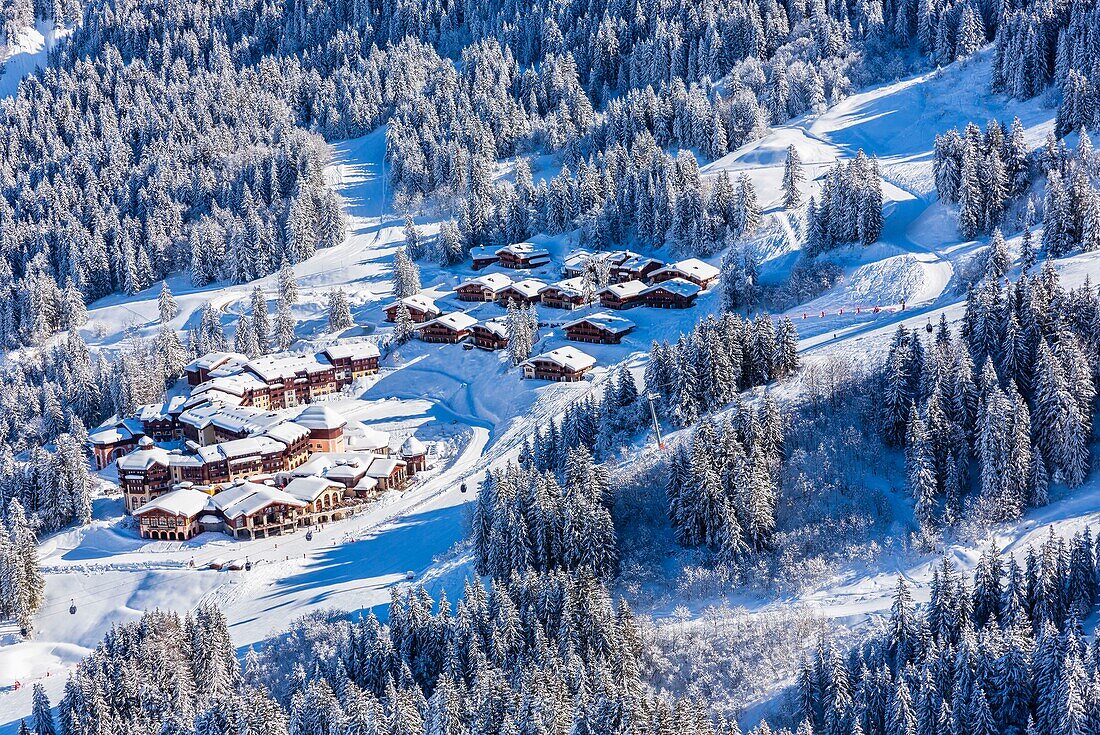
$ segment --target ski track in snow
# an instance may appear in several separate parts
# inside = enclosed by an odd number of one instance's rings
[[[335,607],[353,616],[373,608],[383,617],[392,590],[410,572],[435,595],[444,589],[454,599],[469,568],[469,554],[445,555],[464,535],[467,509],[484,471],[514,458],[526,436],[562,414],[570,403],[600,386],[620,363],[639,374],[650,339],[672,339],[718,305],[717,293],[709,293],[688,313],[630,311],[640,329],[617,346],[584,346],[600,359],[591,381],[575,384],[526,383],[500,356],[448,346],[408,344],[354,402],[340,408],[353,419],[403,432],[424,424],[467,426],[462,449],[403,494],[390,493],[353,518],[327,525],[306,542],[303,533],[247,543],[210,533],[188,543],[144,542],[118,523],[118,501],[105,501],[92,526],[63,531],[42,541],[41,552],[47,575],[47,603],[39,615],[37,639],[12,645],[12,631],[0,629],[0,735],[16,732],[19,717],[30,711],[30,687],[12,691],[12,682],[42,681],[55,704],[63,686],[65,669],[77,663],[113,623],[133,619],[153,607],[185,612],[208,600],[223,606],[239,651],[270,636],[304,612]],[[956,264],[986,242],[958,242],[952,216],[936,201],[931,179],[931,148],[935,134],[973,122],[1021,117],[1030,146],[1039,145],[1052,125],[1053,112],[1036,101],[1018,102],[987,95],[988,51],[979,58],[852,95],[819,115],[801,117],[703,168],[703,174],[750,175],[766,208],[764,226],[752,245],[764,256],[762,275],[780,281],[796,260],[799,219],[781,208],[781,181],[787,144],[799,148],[809,182],[804,199],[817,192],[818,181],[836,161],[852,158],[860,148],[881,161],[887,219],[881,240],[868,248],[853,246],[828,254],[845,272],[835,289],[787,313],[799,329],[804,360],[871,356],[889,341],[899,322],[915,328],[944,314],[956,321],[965,308],[954,287]],[[383,326],[380,305],[390,297],[389,262],[403,238],[401,216],[382,212],[381,166],[385,129],[336,145],[326,176],[345,199],[350,218],[348,239],[294,267],[303,297],[295,309],[300,339],[311,340],[323,335],[326,290],[338,284],[348,291],[358,327],[345,334],[369,334]],[[857,625],[888,608],[898,573],[911,580],[917,600],[927,599],[926,584],[937,555],[886,558],[873,566],[851,566],[821,586],[792,598],[756,604],[761,607],[802,604],[842,623]],[[1049,524],[1070,533],[1100,518],[1100,482],[1095,473],[1088,484],[992,534],[1001,548],[1015,552],[1042,538]],[[147,337],[157,330],[157,285],[135,296],[111,296],[91,305],[83,336],[91,343],[113,348],[129,328]],[[202,304],[210,300],[229,325],[257,283],[273,301],[277,275],[250,284],[192,287],[182,275],[168,280],[182,311],[171,326],[182,330],[197,323]],[[447,293],[470,271],[424,265],[424,289],[437,293],[444,307],[469,310],[482,319],[500,307],[460,303]],[[1100,271],[1096,253],[1065,259],[1058,264],[1067,288]],[[199,570],[213,558],[245,558],[257,563],[250,573]],[[964,567],[972,566],[983,544],[959,542],[945,549]],[[557,329],[546,329],[535,351],[546,351],[563,343]],[[906,310],[854,314],[853,306],[891,306],[905,299]],[[539,238],[558,257],[572,245],[563,238]],[[433,235],[439,223],[420,217],[421,233]],[[561,312],[543,309],[540,318],[561,323]],[[68,615],[69,598],[78,600],[78,614]],[[0,82],[0,95],[10,82],[11,66]],[[553,279],[552,267],[534,275]],[[828,318],[800,318],[824,310]]]

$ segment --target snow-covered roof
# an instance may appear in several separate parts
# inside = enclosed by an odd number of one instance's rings
[[[330,478],[342,477],[347,478],[353,478],[364,474],[369,466],[379,456],[369,452],[349,451],[347,452],[320,452],[312,454],[307,461],[295,468],[280,473],[280,477],[299,477],[314,476]]]
[[[500,273],[491,273],[469,279],[460,284],[458,288],[473,286],[481,287],[496,293],[512,284],[512,279],[505,275]]]
[[[498,318],[494,318],[480,323],[476,325],[484,329],[497,337],[504,338],[508,338],[508,328],[507,323],[504,319]]]
[[[375,451],[389,447],[389,436],[386,432],[369,427],[359,422],[351,422],[344,430],[345,443],[349,450]]]
[[[391,457],[375,457],[369,466],[367,474],[371,477],[378,478],[382,478],[391,476],[397,467],[404,466],[406,463],[402,460]]]
[[[331,369],[332,365],[326,360],[322,362],[315,354],[289,353],[277,353],[256,358],[246,363],[245,368],[269,384],[274,382],[291,380],[300,373],[316,373]]]
[[[347,419],[330,407],[318,404],[314,404],[306,407],[293,421],[309,430],[323,430],[343,428],[348,424]]]
[[[295,421],[286,421],[270,428],[265,431],[264,435],[281,442],[289,446],[295,442],[309,437],[310,429]]]
[[[592,367],[596,362],[596,358],[571,346],[565,346],[531,358],[527,363],[533,363],[539,361],[547,361],[573,372],[582,370]]]
[[[424,444],[418,439],[414,435],[410,435],[403,443],[399,450],[399,454],[403,457],[409,457],[418,456],[426,454],[427,450]]]
[[[653,275],[669,273],[677,274],[691,277],[700,281],[707,281],[717,277],[721,273],[718,268],[695,258],[689,258],[666,266],[656,271]]]
[[[253,374],[243,372],[232,375],[214,377],[194,387],[191,392],[192,399],[211,391],[222,393],[238,397],[243,396],[246,392],[266,387],[265,383]]]
[[[214,402],[186,409],[179,417],[180,422],[200,429],[212,425],[231,433],[257,433],[284,420],[279,414],[248,406],[228,405],[218,402]]]
[[[535,279],[525,279],[511,284],[507,289],[515,291],[525,298],[533,298],[547,288],[547,284],[541,280]]]
[[[629,256],[616,266],[623,269],[634,270],[640,270],[649,265],[654,264],[658,266],[663,266],[664,262],[654,258],[630,252]]]
[[[600,293],[609,292],[621,299],[633,297],[639,295],[647,288],[647,284],[639,280],[631,280],[622,283],[610,284],[600,291]]]
[[[267,436],[252,436],[244,438],[198,448],[195,452],[203,463],[216,462],[226,460],[231,461],[284,451],[286,443]]]
[[[269,485],[249,482],[241,482],[226,489],[213,496],[213,502],[226,518],[231,520],[241,516],[250,516],[275,503],[279,503],[300,508],[305,507],[308,503],[284,491]]]
[[[567,269],[571,269],[575,270],[584,268],[591,258],[595,257],[595,254],[590,251],[583,249],[576,249],[569,252],[563,260],[563,267]]]
[[[283,488],[284,492],[309,503],[317,499],[323,492],[334,487],[344,488],[342,484],[317,476],[295,477]]]
[[[433,299],[423,294],[418,293],[401,299],[386,307],[386,309],[393,308],[400,304],[404,304],[408,308],[417,310],[425,313],[437,315],[441,313],[441,309],[436,305]]]
[[[211,497],[203,492],[190,488],[182,488],[171,491],[151,500],[132,512],[136,516],[140,516],[155,510],[189,518],[196,516],[205,510]]]
[[[438,324],[454,331],[463,331],[468,329],[472,326],[477,323],[477,319],[463,312],[452,312],[438,317],[433,320],[420,325],[416,328],[421,329],[433,324]]]
[[[481,246],[470,248],[471,260],[494,260],[498,258],[496,248]]]
[[[517,258],[530,260],[543,259],[549,260],[550,256],[549,251],[530,242],[520,242],[511,244],[498,249],[494,252],[497,256],[501,256],[507,253]]]
[[[557,291],[563,295],[579,296],[583,294],[586,287],[586,279],[582,276],[578,276],[572,278],[564,279],[546,287],[545,291]]]
[[[570,327],[584,323],[588,323],[615,334],[624,334],[635,328],[635,323],[623,317],[606,312],[601,312],[577,319],[564,325],[564,329]]]
[[[193,371],[202,370],[212,370],[234,360],[247,361],[247,357],[239,353],[217,351],[219,352],[211,352],[196,358],[189,363],[185,369]]]
[[[693,296],[699,293],[702,289],[698,284],[681,278],[673,278],[655,284],[646,289],[645,293],[650,293],[656,291],[661,290],[687,297]]]
[[[206,405],[212,403],[219,403],[225,405],[240,405],[243,400],[242,394],[231,394],[216,388],[211,388],[200,393],[192,395],[185,404],[185,408],[192,408]],[[254,378],[254,376],[248,376]]]
[[[169,398],[159,403],[141,405],[135,413],[135,417],[142,421],[152,421],[170,418],[172,414],[179,412],[187,400],[187,396],[177,395]]]
[[[137,449],[117,459],[117,466],[120,472],[131,471],[145,471],[155,464],[159,464],[165,467],[169,465],[169,453],[164,449],[153,444],[152,440],[147,437],[143,437]]]
[[[93,444],[108,445],[129,441],[144,435],[143,430],[126,421],[119,421],[112,425],[104,427],[89,434],[88,441]]]
[[[376,358],[381,356],[377,344],[373,341],[349,342],[343,341],[325,348],[322,352],[331,360],[345,359],[349,358],[353,360],[360,359]]]

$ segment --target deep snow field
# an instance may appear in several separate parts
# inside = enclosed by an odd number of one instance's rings
[[[333,404],[352,418],[402,437],[453,438],[454,451],[403,493],[391,493],[355,517],[328,525],[308,542],[302,534],[247,543],[208,533],[188,542],[143,542],[123,519],[118,498],[98,499],[94,524],[41,539],[40,554],[47,578],[47,602],[37,618],[34,640],[18,643],[0,631],[0,733],[15,732],[20,717],[30,711],[30,682],[41,679],[55,703],[68,669],[93,647],[110,626],[157,607],[185,612],[210,599],[222,605],[240,650],[271,636],[303,612],[332,607],[356,616],[371,608],[383,617],[392,590],[410,572],[434,594],[444,589],[454,599],[471,567],[460,543],[481,473],[514,457],[525,436],[562,413],[571,402],[597,388],[623,362],[640,375],[652,339],[673,339],[719,305],[717,293],[707,293],[691,311],[633,309],[625,315],[639,326],[620,346],[581,346],[599,359],[590,380],[576,385],[523,381],[504,354],[411,342],[388,357],[377,380]],[[702,169],[705,176],[724,170],[751,176],[766,212],[753,245],[764,260],[762,274],[767,281],[780,282],[796,261],[801,222],[780,207],[782,168],[789,143],[798,149],[810,180],[861,150],[880,159],[888,219],[881,240],[869,248],[854,246],[829,254],[844,270],[844,278],[829,293],[787,312],[800,331],[804,360],[861,359],[878,354],[901,322],[911,327],[963,315],[959,270],[986,242],[959,242],[952,214],[937,202],[932,181],[932,138],[954,126],[1020,117],[1032,147],[1038,146],[1052,127],[1054,112],[1039,100],[1016,102],[990,97],[987,52],[969,62],[888,84],[850,97],[820,115],[799,118]],[[350,221],[347,241],[295,266],[302,296],[296,310],[301,348],[321,346],[337,336],[325,332],[327,290],[339,285],[348,292],[357,326],[344,336],[386,333],[381,307],[389,302],[392,253],[403,243],[402,216],[382,211],[383,130],[362,138],[335,145],[327,176],[345,199]],[[758,603],[768,609],[799,606],[847,625],[860,625],[888,607],[898,573],[912,581],[916,599],[924,601],[935,555],[913,554],[853,568],[796,598]],[[1000,547],[1013,552],[1041,539],[1050,524],[1069,534],[1100,517],[1100,479],[1093,479],[1070,495],[1052,491],[1052,503],[994,534]],[[91,305],[84,331],[88,343],[111,349],[129,329],[151,336],[157,328],[157,286],[133,297],[114,296]],[[230,336],[235,315],[246,309],[253,284],[192,288],[183,275],[169,282],[182,311],[172,325],[181,331],[195,325],[206,300],[220,308]],[[473,273],[466,266],[444,269],[421,263],[421,280],[444,310],[465,309],[480,319],[503,314],[500,305],[459,303],[452,288]],[[1100,253],[1065,258],[1057,264],[1067,288],[1100,276]],[[536,354],[564,344],[557,326],[580,314],[539,308],[544,327]],[[541,241],[556,258],[530,276],[558,281],[562,255],[574,246],[567,236]],[[246,557],[257,564],[251,573],[204,570],[210,559]],[[945,550],[966,568],[976,560],[981,545],[962,542]],[[435,234],[438,218],[418,218],[422,236]],[[274,301],[275,275],[257,281]],[[10,93],[9,70],[0,81],[0,94]],[[649,436],[637,448],[655,452]],[[557,171],[534,170],[536,181]],[[667,611],[641,609],[639,614],[666,615]],[[662,249],[655,257],[677,259]]]

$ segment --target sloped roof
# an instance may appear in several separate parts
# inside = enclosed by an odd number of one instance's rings
[[[475,318],[463,312],[452,312],[436,318],[417,327],[419,330],[433,324],[438,324],[454,331],[462,331],[468,329],[478,322]]]
[[[702,281],[706,281],[715,278],[720,274],[720,270],[716,267],[695,258],[691,258],[667,265],[655,272],[655,276],[658,273],[677,273],[695,278]]]
[[[424,444],[418,439],[414,435],[410,435],[403,443],[400,448],[399,452],[402,457],[420,456],[426,454],[427,450]]]
[[[332,367],[326,359],[323,363],[315,354],[291,353],[277,353],[252,359],[245,366],[246,370],[252,372],[265,382],[269,383],[291,379],[300,373],[314,373],[326,370]]]
[[[346,426],[348,422],[346,418],[330,407],[318,404],[314,404],[306,407],[293,421],[309,430],[339,429]]]
[[[295,477],[283,488],[284,492],[308,503],[317,499],[322,493],[331,488],[337,487],[343,489],[343,484],[317,476]]]
[[[565,346],[531,358],[527,364],[539,361],[548,361],[570,371],[578,371],[592,367],[596,362],[596,358],[571,346]]]
[[[120,471],[144,471],[157,464],[167,467],[169,463],[169,454],[165,449],[152,445],[152,440],[148,440],[147,444],[141,445],[133,451],[117,459],[117,466]],[[143,436],[143,440],[149,438]]]
[[[305,507],[308,503],[284,491],[269,485],[249,482],[241,482],[214,495],[212,499],[214,504],[228,520],[245,515],[253,515],[269,505],[279,503],[300,508]]]
[[[610,332],[617,334],[625,334],[635,328],[635,323],[623,317],[605,312],[601,312],[587,316],[582,317],[566,324],[562,328],[567,328],[584,323],[588,323]]]
[[[646,284],[639,280],[631,280],[622,283],[610,284],[599,292],[602,293],[609,292],[620,298],[627,298],[639,295],[647,288]]]
[[[512,279],[505,275],[500,273],[491,273],[469,279],[459,284],[459,288],[467,286],[479,286],[490,290],[496,293],[512,284]]]
[[[365,359],[375,357],[380,357],[380,352],[377,344],[373,341],[368,341],[352,342],[342,341],[339,343],[325,348],[321,351],[331,360],[348,358],[353,359]]]
[[[690,297],[699,293],[702,289],[698,284],[681,278],[673,278],[655,284],[646,289],[644,293],[651,293],[655,291],[662,290],[686,297]]]
[[[191,518],[203,512],[211,498],[206,493],[190,488],[182,488],[171,491],[151,500],[132,512],[136,516],[140,516],[155,510]]]
[[[533,259],[540,259],[544,258],[549,259],[550,255],[549,251],[530,242],[520,242],[511,244],[498,249],[494,252],[499,256],[505,253],[510,254],[518,258]]]
[[[392,308],[400,304],[405,304],[407,308],[412,308],[424,312],[434,314],[440,314],[441,310],[435,303],[433,299],[423,294],[418,293],[401,299],[386,307],[387,309]]]
[[[508,327],[506,321],[500,318],[494,318],[480,323],[474,326],[482,328],[494,335],[501,338],[508,338]]]
[[[236,360],[243,362],[247,361],[247,357],[239,353],[218,351],[219,352],[211,352],[196,358],[189,363],[185,368],[187,370],[211,370],[221,366],[228,362]]]
[[[525,279],[511,284],[507,289],[513,289],[525,298],[533,298],[547,288],[547,284],[540,280],[536,279]]]

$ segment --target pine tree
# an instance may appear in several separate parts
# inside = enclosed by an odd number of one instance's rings
[[[793,209],[801,205],[802,197],[799,187],[805,180],[805,176],[797,149],[793,144],[788,146],[783,178],[784,200],[784,208]]]
[[[354,322],[346,294],[341,287],[329,292],[328,301],[328,322],[329,330],[335,332],[344,330],[354,326]]]
[[[159,318],[161,323],[165,324],[177,316],[179,312],[179,308],[166,282],[162,280],[162,287],[158,299]]]

